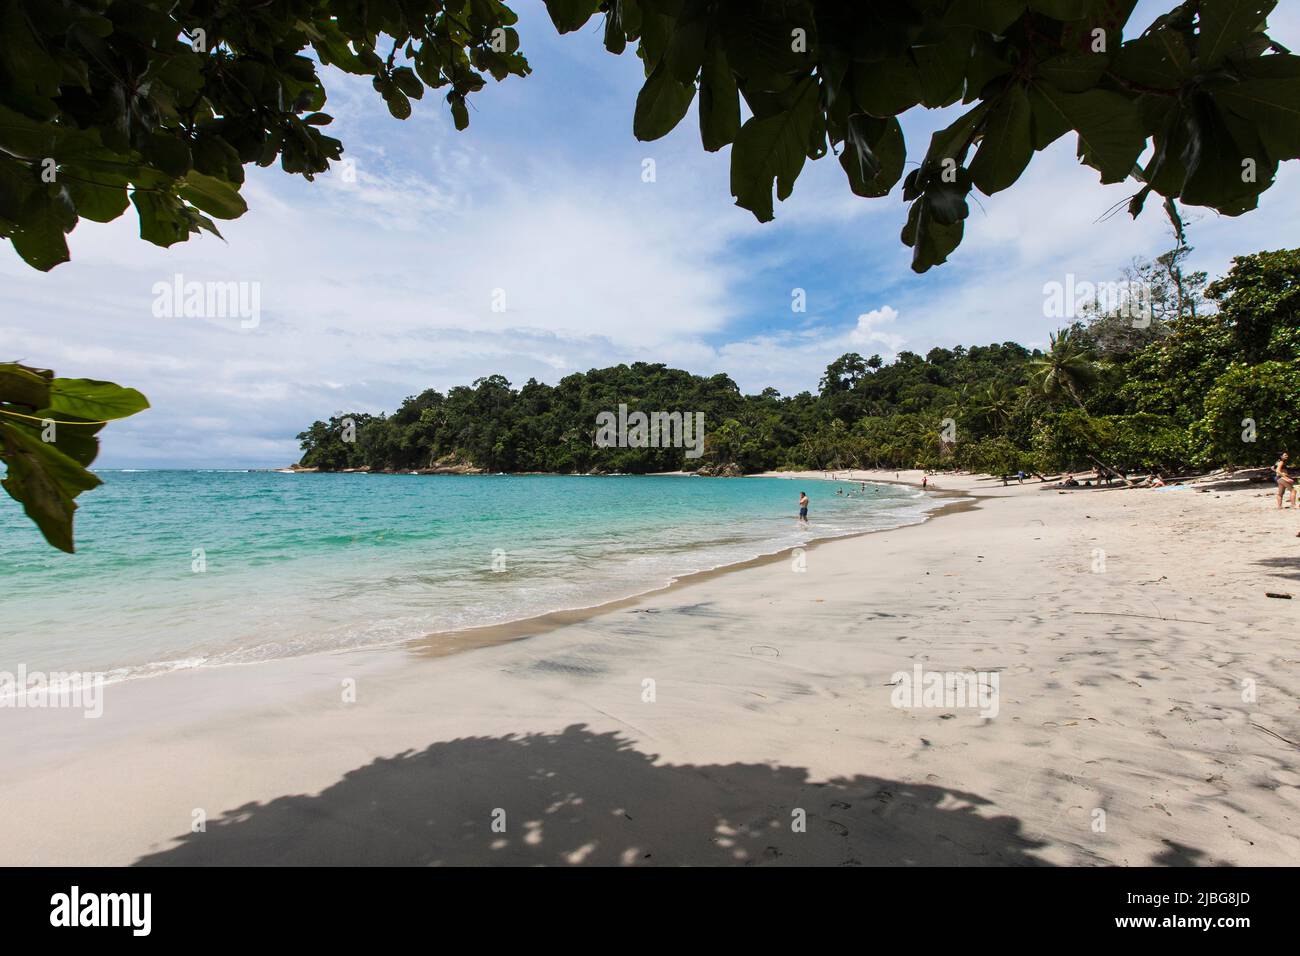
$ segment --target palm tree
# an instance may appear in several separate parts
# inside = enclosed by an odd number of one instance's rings
[[[1097,367],[1090,357],[1086,348],[1072,329],[1064,329],[1050,336],[1050,347],[1045,354],[1030,360],[1030,380],[1033,387],[1044,396],[1050,399],[1058,398],[1062,393],[1069,396],[1079,408],[1087,414],[1080,394],[1098,378]]]
[[[996,381],[987,385],[979,394],[975,400],[973,410],[976,416],[996,432],[1002,432],[1010,421],[1015,409],[1017,398],[1015,391],[1005,382]]]
[[[970,383],[963,383],[955,391],[952,398],[943,408],[943,415],[959,421],[971,407],[973,398]]]
[[[1074,328],[1066,328],[1050,336],[1050,347],[1045,354],[1030,360],[1030,388],[1048,400],[1054,400],[1064,393],[1071,398],[1085,417],[1090,417],[1080,395],[1099,377],[1099,371]],[[1090,454],[1089,458],[1101,469],[1124,479],[1127,483],[1132,484],[1122,473]]]

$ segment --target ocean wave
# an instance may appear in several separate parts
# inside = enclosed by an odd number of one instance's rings
[[[78,564],[78,602],[57,600],[67,581],[21,550],[8,557],[34,567],[29,586],[0,595],[0,612],[22,638],[0,649],[10,660],[104,660],[115,680],[142,678],[184,669],[259,662],[314,653],[399,645],[432,634],[524,620],[551,612],[583,610],[662,589],[696,573],[716,571],[822,541],[921,522],[941,502],[930,495],[886,485],[873,495],[834,495],[819,481],[810,526],[796,524],[788,483],[774,478],[722,483],[682,481],[679,477],[629,476],[591,485],[566,477],[512,477],[506,485],[470,475],[454,487],[405,482],[377,483],[362,490],[331,482],[318,487],[276,485],[270,472],[249,475],[234,471],[162,472],[102,488],[105,496],[85,518]],[[502,577],[493,565],[500,551],[512,572]],[[137,524],[141,511],[150,513],[152,533]],[[206,573],[196,573],[201,549]]]

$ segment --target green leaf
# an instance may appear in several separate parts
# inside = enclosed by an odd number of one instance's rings
[[[776,93],[787,92],[806,76],[816,57],[816,27],[809,15],[812,5],[805,2],[774,4],[729,3],[720,5],[725,11],[719,21],[724,37],[728,61],[737,76],[744,78],[743,90]],[[807,45],[807,50],[795,50],[794,30],[803,30]]]
[[[392,116],[397,119],[404,120],[410,117],[412,110],[409,98],[394,84],[385,84],[381,90],[381,94]]]
[[[785,200],[791,194],[794,182],[802,170],[818,104],[816,79],[809,77],[800,82],[790,109],[765,118],[751,117],[740,129],[731,152],[731,191],[740,206],[750,210],[761,223],[773,219],[772,182],[776,179],[778,199]]]
[[[1115,72],[1124,79],[1143,86],[1161,89],[1177,89],[1192,76],[1191,54],[1181,33],[1168,27],[1159,27],[1133,41],[1123,44],[1114,61]]]
[[[606,14],[604,37],[604,44],[607,51],[616,55],[621,55],[626,48],[628,30],[624,20],[623,12],[624,4],[623,0],[616,0],[610,7]]]
[[[955,176],[952,182],[942,179],[932,183],[927,188],[924,199],[935,222],[944,225],[954,225],[969,216],[969,205],[966,198],[971,186],[969,171],[959,167],[955,172]]]
[[[643,11],[638,52],[643,61],[644,73],[648,77],[662,60],[668,45],[674,23],[673,18],[653,10],[647,9]]]
[[[422,98],[424,90],[423,85],[410,67],[402,66],[393,70],[392,77],[394,84],[409,98],[418,100]]]
[[[648,141],[658,139],[670,132],[685,115],[694,99],[695,87],[693,83],[685,84],[674,78],[666,61],[660,63],[647,79],[638,95],[634,112],[633,131],[637,140]]]
[[[1056,87],[1066,92],[1083,92],[1096,86],[1100,81],[1109,63],[1109,58],[1106,54],[1086,53],[1062,54],[1048,59],[1039,64],[1036,71],[1039,77]]]
[[[932,134],[930,145],[925,157],[924,164],[931,172],[940,172],[944,159],[960,160],[975,131],[990,108],[990,104],[986,102],[976,106],[958,118],[947,127]]]
[[[1276,0],[1199,0],[1199,38],[1197,48],[1197,58],[1203,71],[1220,64],[1234,48],[1260,29],[1269,14],[1276,5]]]
[[[1078,132],[1078,154],[1081,160],[1099,171],[1103,183],[1122,182],[1129,174],[1146,144],[1146,134],[1136,107],[1132,101],[1117,93],[1096,89],[1081,93],[1065,93],[1048,84],[1036,83],[1034,88],[1041,94],[1045,109],[1057,112],[1069,126]]]
[[[192,159],[188,144],[175,136],[157,132],[148,137],[144,145],[143,153],[149,164],[160,170],[169,177],[176,178],[184,177],[191,167]]]
[[[945,30],[937,41],[918,43],[913,46],[911,51],[917,65],[917,73],[922,103],[929,108],[938,108],[956,102],[962,95],[965,75],[970,59],[974,33],[968,28],[956,27]]]
[[[942,264],[960,243],[964,233],[964,222],[960,220],[950,224],[944,224],[936,221],[925,199],[913,203],[909,211],[909,218],[902,233],[903,243],[914,249],[911,267],[916,273],[923,273],[933,266]]]
[[[73,553],[72,520],[77,506],[73,499],[81,493],[99,485],[102,481],[73,459],[26,429],[7,422],[0,422],[0,455],[7,467],[7,476],[0,484],[11,497],[22,504],[25,512],[37,525],[48,542],[55,547],[69,553]]]
[[[1022,85],[1015,83],[1008,87],[994,104],[985,123],[980,146],[970,166],[970,174],[974,185],[987,195],[992,195],[1013,185],[1029,163],[1033,153],[1031,122],[1032,113],[1027,92]]]
[[[193,205],[216,218],[229,220],[237,218],[247,212],[247,206],[236,186],[211,176],[191,170],[186,176],[177,194]]]
[[[97,138],[91,133],[38,121],[0,104],[0,148],[12,155],[31,160],[38,160],[50,157],[59,159],[80,153],[98,146]]]
[[[851,190],[857,195],[872,198],[887,195],[902,175],[906,157],[906,147],[901,127],[896,118],[882,120],[860,114],[849,117],[845,147],[840,156],[840,162],[848,176]]]
[[[880,118],[896,116],[912,108],[921,100],[922,92],[919,71],[910,56],[905,55],[899,58],[869,63],[855,63],[852,69],[852,86],[854,98],[861,110]]]
[[[243,183],[244,175],[238,152],[222,137],[211,131],[201,131],[196,137],[192,151],[195,168],[200,172],[233,183]],[[332,118],[325,114],[312,114],[305,121],[312,124],[329,122]]]
[[[944,22],[956,25],[967,25],[992,34],[1000,35],[1023,14],[1026,8],[1026,0],[954,0],[944,17]]]
[[[461,132],[469,126],[469,116],[465,97],[459,93],[451,92],[447,97],[451,110],[455,128]]]
[[[34,417],[53,420],[54,424],[54,439],[52,443],[57,449],[83,466],[88,467],[98,455],[99,447],[97,433],[106,426],[101,422],[84,422],[73,416],[56,413],[51,409],[43,409],[34,413]],[[43,432],[45,427],[39,423],[31,423]]]
[[[709,23],[707,3],[702,0],[691,0],[677,19],[664,56],[665,63],[672,76],[680,83],[693,85],[703,63]]]
[[[66,189],[46,187],[34,191],[24,202],[21,216],[10,238],[17,252],[28,264],[41,271],[47,271],[70,258],[65,236],[77,223],[76,213]]]
[[[14,363],[0,364],[0,403],[25,406],[32,409],[41,408],[48,404],[50,391],[50,380],[25,366]]]
[[[58,62],[47,53],[45,46],[32,31],[32,23],[24,5],[10,2],[0,5],[0,58],[7,87],[46,108],[54,106],[49,99],[58,95],[62,71]]]
[[[737,84],[720,45],[710,41],[703,64],[699,94],[699,116],[702,144],[707,151],[715,151],[733,142],[740,128],[740,105]]]
[[[57,413],[75,416],[85,420],[106,421],[127,417],[150,407],[146,398],[136,389],[123,387],[111,382],[85,379],[54,378],[49,385],[49,407]]]
[[[1290,78],[1284,74],[1289,70],[1300,70],[1300,56],[1268,56],[1252,63],[1255,74],[1260,77],[1247,79],[1220,89],[1212,89],[1211,94],[1219,105],[1240,117],[1253,122],[1272,158],[1279,160],[1300,158],[1300,72]],[[1266,74],[1277,78],[1264,78]]]
[[[561,34],[575,31],[583,26],[597,10],[600,0],[544,0],[547,10],[555,27]]]
[[[1226,215],[1236,215],[1255,207],[1260,193],[1272,183],[1277,161],[1268,159],[1253,125],[1241,119],[1223,114],[1206,94],[1196,94],[1185,117],[1188,133],[1182,160],[1187,172],[1179,197],[1184,203],[1211,207]],[[1244,160],[1253,162],[1254,173],[1252,177],[1243,176]]]
[[[97,222],[109,222],[121,216],[130,205],[127,190],[128,181],[126,176],[80,169],[74,166],[66,170],[60,170],[66,184],[69,194],[79,216]]]
[[[167,247],[177,242],[185,241],[193,230],[191,221],[184,216],[179,202],[172,196],[159,192],[149,192],[138,190],[131,194],[132,204],[136,207],[139,219],[141,238],[160,246]]]
[[[1032,121],[1033,146],[1036,151],[1041,151],[1071,130],[1069,121],[1036,87],[1030,86],[1028,93],[1031,107]]]
[[[1010,72],[1012,68],[1011,63],[1002,56],[998,49],[998,44],[986,34],[977,32],[966,72],[964,103],[970,104],[983,95],[986,87],[996,79]]]

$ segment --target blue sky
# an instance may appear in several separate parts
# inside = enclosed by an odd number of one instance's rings
[[[406,123],[391,119],[367,82],[336,75],[327,78],[334,128],[355,163],[356,183],[330,173],[312,184],[273,170],[249,170],[247,215],[221,227],[227,242],[205,236],[165,251],[139,241],[133,213],[109,225],[82,222],[70,239],[74,260],[43,276],[25,267],[7,247],[0,254],[0,354],[69,375],[109,378],[144,390],[154,408],[107,429],[101,467],[278,467],[298,458],[295,434],[313,420],[342,410],[385,411],[424,387],[445,388],[499,371],[517,385],[620,362],[660,361],[701,373],[728,372],[748,392],[772,384],[787,393],[814,388],[826,363],[849,349],[866,354],[1011,340],[1040,346],[1058,323],[1043,315],[1043,285],[1071,274],[1094,281],[1115,279],[1133,257],[1158,255],[1171,243],[1157,203],[1140,219],[1098,217],[1134,191],[1132,186],[1100,187],[1093,172],[1077,163],[1072,135],[1038,156],[1015,188],[979,201],[960,249],[947,264],[917,277],[897,236],[907,213],[897,190],[880,201],[853,197],[833,156],[809,165],[773,223],[759,225],[728,194],[728,150],[709,155],[700,148],[694,110],[672,135],[649,145],[631,137],[632,106],[642,78],[638,59],[604,52],[598,24],[559,38],[536,2],[520,2],[521,34],[534,74],[491,85],[472,99],[470,129],[457,134],[439,96],[425,99]],[[1198,266],[1219,275],[1233,254],[1297,245],[1300,174],[1292,162],[1256,212],[1235,221],[1192,209],[1190,232]],[[180,273],[186,280],[259,282],[262,314],[257,328],[241,328],[238,319],[160,318],[153,313],[153,285]],[[923,155],[931,131],[951,121],[952,110],[909,115],[904,123],[911,160]],[[1274,38],[1300,50],[1300,11],[1288,4],[1272,18]],[[1172,3],[1145,0],[1132,21],[1139,29]],[[793,289],[806,291],[807,312],[791,311]],[[655,181],[641,179],[644,161],[654,160]]]

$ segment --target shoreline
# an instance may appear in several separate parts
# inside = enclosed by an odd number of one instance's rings
[[[942,516],[977,507],[978,496],[958,491],[928,494],[937,502],[919,520],[886,528],[872,529],[811,539],[804,544],[785,547],[744,560],[676,576],[667,584],[630,595],[586,607],[559,610],[499,623],[432,633],[388,646],[408,649],[422,657],[437,658],[478,648],[495,646],[542,635],[556,629],[581,623],[603,614],[633,607],[651,596],[668,594],[678,589],[702,583],[734,573],[786,561],[796,549],[808,551],[833,542],[898,531],[919,526]],[[776,477],[774,472],[743,477]],[[948,498],[958,499],[940,504]],[[820,481],[835,480],[816,478]]]
[[[193,864],[816,865],[1293,864],[1300,859],[1300,754],[1300,667],[1293,646],[1297,602],[1268,600],[1264,591],[1295,591],[1295,511],[1273,512],[1271,495],[1249,488],[1211,493],[1095,495],[984,485],[971,476],[948,476],[939,490],[980,499],[952,504],[944,519],[822,542],[808,552],[804,574],[776,559],[682,583],[616,608],[532,628],[529,637],[429,659],[416,652],[348,651],[184,672],[114,686],[97,721],[68,710],[1,711],[0,752],[12,771],[0,784],[0,864]],[[1000,674],[1000,711],[991,718],[960,707],[898,707],[892,700],[896,675],[916,668]],[[491,832],[492,809],[503,808],[511,822],[505,834]],[[790,831],[791,808],[807,812],[807,832]],[[207,815],[205,831],[190,828],[196,807]]]
[[[686,585],[739,570],[785,560],[796,548],[812,549],[824,543],[915,526],[950,512],[957,502],[942,503],[948,499],[968,497],[959,492],[927,492],[930,502],[917,520],[903,524],[811,538],[803,544],[778,547],[775,551],[764,551],[754,556],[712,567],[673,575],[665,584],[638,584],[635,593],[597,601],[593,604],[534,613],[510,620],[430,632],[381,642],[342,647],[326,647],[283,656],[247,660],[151,661],[141,664],[117,665],[104,669],[103,687],[212,669],[252,667],[319,655],[410,651],[426,657],[441,657],[479,647],[507,643],[534,631],[540,633],[588,619],[609,610],[630,606],[649,596],[669,592]],[[809,472],[798,477],[828,483],[833,480]],[[871,481],[873,483],[920,488],[907,482]],[[661,476],[688,477],[690,473],[678,472]],[[777,477],[776,472],[743,477]],[[621,477],[616,474],[592,477]],[[779,477],[796,477],[782,473]]]

